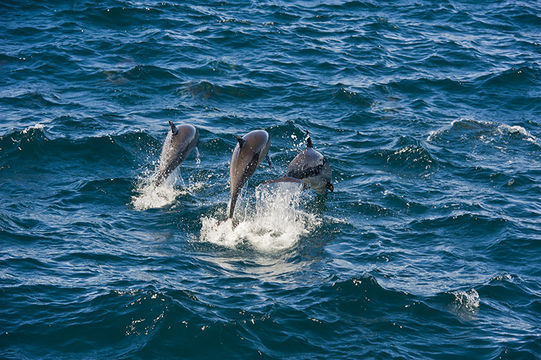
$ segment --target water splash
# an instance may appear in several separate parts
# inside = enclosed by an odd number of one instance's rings
[[[180,168],[176,168],[160,185],[156,185],[157,172],[155,171],[141,178],[136,185],[136,195],[132,196],[131,200],[131,204],[135,209],[140,211],[155,208],[159,208],[171,205],[173,204],[178,196],[189,194],[202,188],[204,184],[200,182],[194,183],[186,187],[183,179],[180,174]],[[177,187],[181,184],[182,188]]]
[[[294,246],[303,234],[307,234],[321,223],[320,219],[313,215],[301,210],[302,196],[302,187],[295,183],[277,183],[268,185],[260,186],[256,189],[256,199],[255,208],[246,207],[241,219],[236,227],[233,226],[231,219],[220,221],[212,217],[202,216],[201,240],[230,248],[246,245],[263,252],[283,250]]]
[[[454,302],[457,308],[464,309],[471,312],[476,312],[479,307],[480,301],[480,297],[477,291],[473,288],[468,291],[453,291],[452,293],[454,296]]]
[[[461,318],[465,320],[475,320],[479,308],[480,302],[480,298],[479,293],[473,288],[468,291],[454,291],[450,293],[453,297],[453,302],[449,306],[449,310],[456,315]]]

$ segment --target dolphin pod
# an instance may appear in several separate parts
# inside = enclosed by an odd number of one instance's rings
[[[254,173],[261,162],[266,158],[271,168],[272,166],[268,153],[270,145],[270,135],[264,130],[254,130],[243,136],[236,136],[237,142],[231,157],[229,170],[230,174],[230,198],[228,208],[228,218],[233,218],[235,208],[240,192],[247,181]],[[332,170],[326,158],[319,152],[313,149],[311,138],[307,130],[306,135],[306,149],[297,155],[287,167],[285,176],[262,183],[265,184],[283,182],[295,182],[311,188],[321,195],[334,190],[334,186],[331,182]],[[197,129],[192,125],[185,124],[177,127],[169,120],[171,129],[168,133],[162,148],[159,166],[157,173],[156,185],[161,184],[171,173],[177,167],[182,163],[195,147],[198,155],[197,146],[200,137]]]

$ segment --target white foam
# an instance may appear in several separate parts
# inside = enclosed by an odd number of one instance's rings
[[[262,252],[269,252],[287,249],[295,245],[301,236],[308,233],[314,228],[320,224],[321,220],[314,215],[306,213],[300,208],[302,188],[298,183],[276,183],[268,185],[260,186],[256,190],[256,197],[255,208],[246,207],[245,213],[241,215],[237,226],[233,227],[231,219],[220,221],[212,217],[202,217],[201,240],[230,248],[234,248],[240,245],[249,245]]]
[[[528,141],[535,144],[538,144],[538,139],[521,126],[515,125],[516,126],[511,126],[503,124],[498,126],[497,130],[501,135],[512,134],[519,134],[521,135]]]
[[[452,129],[453,127],[461,125],[468,125],[466,124],[473,125],[491,125],[492,123],[480,120],[476,120],[472,118],[468,117],[463,117],[456,119],[452,120],[450,124],[444,127],[437,130],[430,131],[426,141],[430,142],[434,140],[434,138]]]
[[[157,186],[155,184],[157,174],[155,172],[148,176],[141,178],[137,185],[136,192],[139,193],[131,198],[131,203],[135,209],[140,211],[155,208],[161,208],[173,204],[176,198],[180,195],[191,193],[203,187],[204,183],[195,183],[188,186],[178,187],[179,184],[184,185],[184,181],[180,175],[180,171],[178,167],[169,175],[167,179]]]
[[[455,291],[451,293],[455,296],[454,302],[457,310],[466,310],[470,312],[476,312],[479,307],[480,301],[480,297],[477,291],[473,288],[468,291]]]
[[[36,125],[30,126],[26,128],[22,131],[23,134],[27,134],[30,130],[35,129],[42,129],[44,128],[44,124],[41,123],[37,123]]]

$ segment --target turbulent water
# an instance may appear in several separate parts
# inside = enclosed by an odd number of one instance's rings
[[[455,1],[233,1],[6,1],[0,7],[0,358],[78,359],[82,358],[333,359],[540,359],[541,349],[541,4],[536,1],[459,2]],[[270,134],[273,169],[262,163],[244,189],[236,212],[237,228],[227,220],[229,160],[238,135],[262,128]],[[304,147],[304,130],[310,130],[315,148],[326,156],[333,169],[334,192],[323,197],[292,184],[258,185],[283,174],[288,164]],[[200,164],[194,154],[161,186],[153,185],[162,144],[169,129],[168,121],[193,124],[200,130]]]

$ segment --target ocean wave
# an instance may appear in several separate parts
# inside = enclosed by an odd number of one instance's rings
[[[182,73],[193,76],[226,75],[237,74],[241,74],[247,72],[248,70],[243,64],[239,63],[233,59],[226,58],[210,60],[201,65],[194,67],[184,67],[179,69]]]
[[[368,108],[373,104],[373,99],[372,99],[366,95],[363,95],[356,91],[350,90],[343,87],[336,91],[334,95],[337,99],[346,101],[354,105],[359,105],[357,106]]]
[[[340,296],[348,297],[349,296],[356,297],[360,295],[376,296],[382,298],[388,297],[391,302],[393,297],[404,299],[409,299],[409,294],[403,292],[386,289],[380,285],[375,277],[371,275],[365,275],[361,277],[355,277],[348,279],[333,282],[330,288]],[[368,298],[363,296],[364,299],[368,300]]]
[[[177,76],[170,70],[162,67],[150,65],[136,65],[130,69],[122,72],[118,76],[124,76],[128,81],[132,80],[136,80],[148,82],[148,81],[165,82],[178,81],[179,77]]]
[[[162,14],[162,10],[154,6],[134,6],[134,4],[130,4],[129,6],[117,6],[119,5],[108,6],[104,4],[97,6],[88,4],[89,5],[62,11],[67,15],[71,15],[75,12],[77,14],[83,15],[87,21],[94,24],[111,26],[116,27],[120,27],[137,26],[141,21],[145,21],[154,16],[158,16]]]
[[[253,99],[262,95],[263,93],[262,89],[252,85],[243,84],[227,85],[218,85],[208,81],[202,81],[198,83],[189,83],[184,86],[181,92],[188,95],[205,100],[216,98],[223,98],[223,97],[240,100],[241,99]]]
[[[0,104],[7,106],[21,107],[33,109],[47,108],[52,107],[58,107],[66,105],[74,105],[62,103],[60,97],[55,94],[43,94],[39,92],[26,92],[13,96],[9,96],[4,92],[3,96],[0,96]]]
[[[413,171],[414,170],[424,172],[436,167],[438,163],[435,158],[431,155],[430,151],[419,142],[411,138],[401,137],[394,142],[393,147],[398,149],[389,149],[367,150],[364,154],[368,159],[372,159],[372,161],[381,165],[387,166],[393,169]]]
[[[516,315],[523,314],[519,317],[527,320],[530,315],[535,315],[536,308],[535,304],[541,300],[541,295],[538,284],[528,276],[520,276],[515,274],[505,273],[501,273],[492,276],[484,283],[476,288],[479,293],[486,301],[486,306],[495,311],[500,311],[504,309],[512,310]],[[531,323],[528,327],[532,329]]]
[[[431,132],[426,139],[427,142],[436,143],[450,143],[454,141],[462,142],[469,139],[474,140],[479,140],[485,143],[490,143],[507,142],[516,139],[524,140],[540,147],[541,147],[540,141],[522,126],[518,125],[509,125],[496,122],[479,120],[470,118],[461,118],[452,121],[448,127]]]
[[[503,87],[506,89],[513,87],[536,86],[536,80],[541,74],[541,69],[529,66],[520,66],[520,67],[508,69],[494,74],[486,75],[476,80],[482,84],[481,87],[486,88]]]
[[[474,287],[468,290],[458,290],[441,292],[426,299],[422,302],[416,301],[407,308],[412,308],[416,311],[427,314],[431,313],[435,316],[443,317],[449,325],[462,321],[473,321],[477,320],[481,303],[481,297],[479,293]]]
[[[12,65],[22,60],[21,58],[3,53],[0,53],[0,68],[6,66]]]
[[[463,81],[446,77],[432,78],[434,77],[421,77],[397,79],[393,77],[392,79],[385,82],[376,82],[372,85],[374,89],[384,93],[388,92],[388,88],[398,91],[402,93],[418,95],[427,93],[427,91],[435,91],[435,89],[447,92],[456,93],[462,93],[470,86]]]
[[[412,229],[421,233],[431,229],[449,229],[449,231],[460,233],[467,230],[468,236],[483,236],[489,233],[494,234],[500,233],[514,224],[507,218],[494,215],[478,214],[461,211],[457,213],[446,216],[433,217],[414,220],[407,225]]]
[[[522,257],[525,256],[529,257],[536,256],[540,240],[530,236],[518,236],[514,235],[496,239],[491,244],[488,249],[490,256],[498,260],[505,260],[510,263],[519,264],[522,262]],[[526,230],[526,225],[521,225],[525,228],[523,232],[532,232]]]
[[[143,132],[133,132],[115,135],[108,135],[85,137],[76,139],[61,137],[48,137],[47,128],[52,125],[38,123],[22,130],[13,132],[0,136],[0,146],[3,150],[0,160],[7,161],[31,157],[35,159],[49,156],[50,161],[60,161],[69,157],[77,156],[82,161],[125,161],[132,162],[137,155],[136,151],[149,150],[148,146],[158,148],[158,142],[149,135]]]

